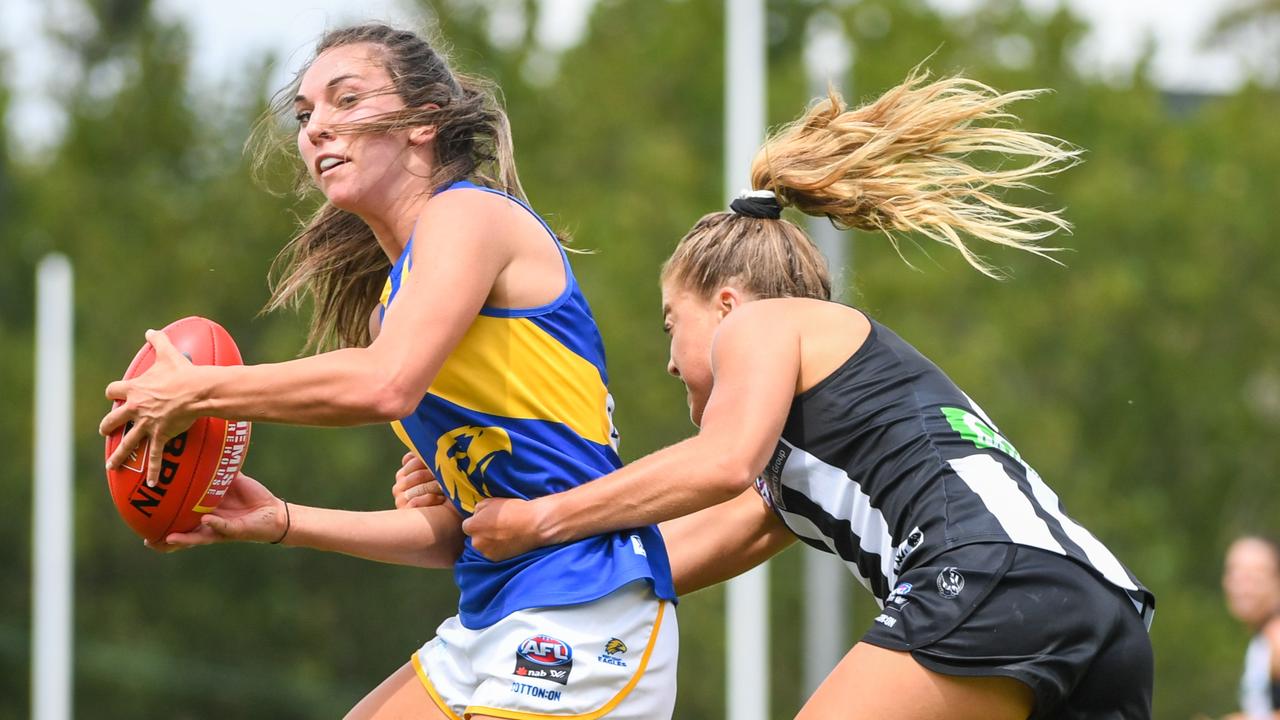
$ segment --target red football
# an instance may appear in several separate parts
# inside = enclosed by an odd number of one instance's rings
[[[216,508],[243,464],[249,441],[251,424],[247,421],[232,421],[211,417],[201,417],[185,432],[171,439],[165,446],[157,485],[149,488],[145,483],[148,444],[140,445],[120,468],[107,471],[109,489],[116,508],[126,523],[142,538],[159,542],[170,532],[185,532],[198,527],[201,515]],[[242,360],[236,344],[226,330],[211,320],[194,316],[178,320],[162,329],[170,341],[196,365],[240,365]],[[155,351],[148,342],[136,355],[124,375],[125,380],[139,376],[151,367],[155,359]],[[106,438],[105,455],[109,457],[131,425],[127,424]]]

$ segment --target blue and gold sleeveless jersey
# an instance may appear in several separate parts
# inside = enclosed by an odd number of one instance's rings
[[[602,341],[590,310],[561,249],[567,284],[561,295],[547,306],[517,309],[483,308],[441,369],[413,414],[393,424],[396,435],[434,471],[446,493],[465,518],[483,497],[533,498],[569,489],[620,468]],[[647,526],[539,549],[502,562],[490,562],[472,547],[469,537],[454,572],[461,593],[459,616],[464,627],[483,628],[520,609],[569,605],[593,601],[632,581],[648,578],[659,598],[675,599],[666,549],[655,526]],[[381,299],[383,313],[392,304],[403,281],[412,273],[412,238],[392,268]],[[468,182],[457,182],[444,190],[466,189],[506,195]],[[545,223],[523,203],[519,203],[546,227]],[[550,240],[559,244],[548,227]]]

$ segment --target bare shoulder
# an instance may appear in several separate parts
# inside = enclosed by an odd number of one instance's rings
[[[464,230],[468,228],[489,228],[508,223],[524,221],[530,215],[517,201],[501,193],[480,188],[458,188],[434,195],[426,202],[419,219],[419,224],[430,223],[454,230]]]
[[[476,208],[483,207],[491,210],[505,208],[521,209],[520,203],[511,196],[499,190],[478,186],[463,186],[436,193],[430,198],[429,205],[433,204],[440,207],[458,205]]]
[[[870,335],[871,327],[869,319],[855,308],[836,302],[813,300],[799,300],[807,305],[803,308],[797,307],[793,312],[800,326],[798,331],[801,349],[801,370],[796,392],[806,391],[819,383],[845,364],[862,346]]]
[[[771,298],[745,303],[734,310],[723,322],[724,330],[732,332],[751,331],[768,331],[775,335],[792,334],[799,336],[823,336],[852,333],[865,337],[870,325],[865,315],[853,308],[839,303],[808,298]]]
[[[521,237],[523,228],[522,223],[536,222],[516,201],[500,193],[470,188],[460,188],[433,195],[424,205],[415,223],[415,262],[430,256],[438,258],[444,256],[454,257],[482,255],[495,259],[503,267],[514,253],[515,239]]]
[[[749,302],[737,308],[723,320],[717,332],[717,345],[726,345],[732,348],[755,347],[795,347],[799,358],[796,392],[804,392],[840,367],[860,348],[870,334],[870,322],[860,311],[840,303],[804,298],[774,298]]]
[[[780,343],[797,336],[798,328],[792,315],[796,309],[791,305],[795,299],[789,298],[754,300],[739,305],[722,320],[716,331],[717,345],[742,342],[757,343],[767,337],[771,343]]]

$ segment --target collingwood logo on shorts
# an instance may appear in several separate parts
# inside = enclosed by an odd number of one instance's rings
[[[603,663],[625,668],[629,665],[619,657],[615,656],[625,654],[628,650],[626,643],[617,638],[612,638],[605,644],[605,653],[598,656],[597,660]]]
[[[545,635],[536,635],[521,642],[516,652],[516,665],[513,674],[518,676],[548,680],[565,685],[572,669],[572,648],[567,643]]]
[[[786,509],[781,497],[781,474],[791,452],[791,448],[780,440],[773,455],[756,481],[756,488],[768,505],[780,509]]]
[[[945,567],[939,574],[936,582],[938,591],[941,596],[945,598],[955,598],[961,593],[965,585],[965,581],[963,576],[956,567]]]

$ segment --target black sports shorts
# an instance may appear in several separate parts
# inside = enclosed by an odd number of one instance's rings
[[[1031,719],[1150,719],[1153,678],[1152,650],[1146,627],[1131,598],[1071,559],[1045,551],[1011,544],[983,543],[962,546],[939,554],[904,573],[862,641],[892,650],[908,651],[924,668],[947,675],[1012,677],[1030,686],[1037,700]]]

